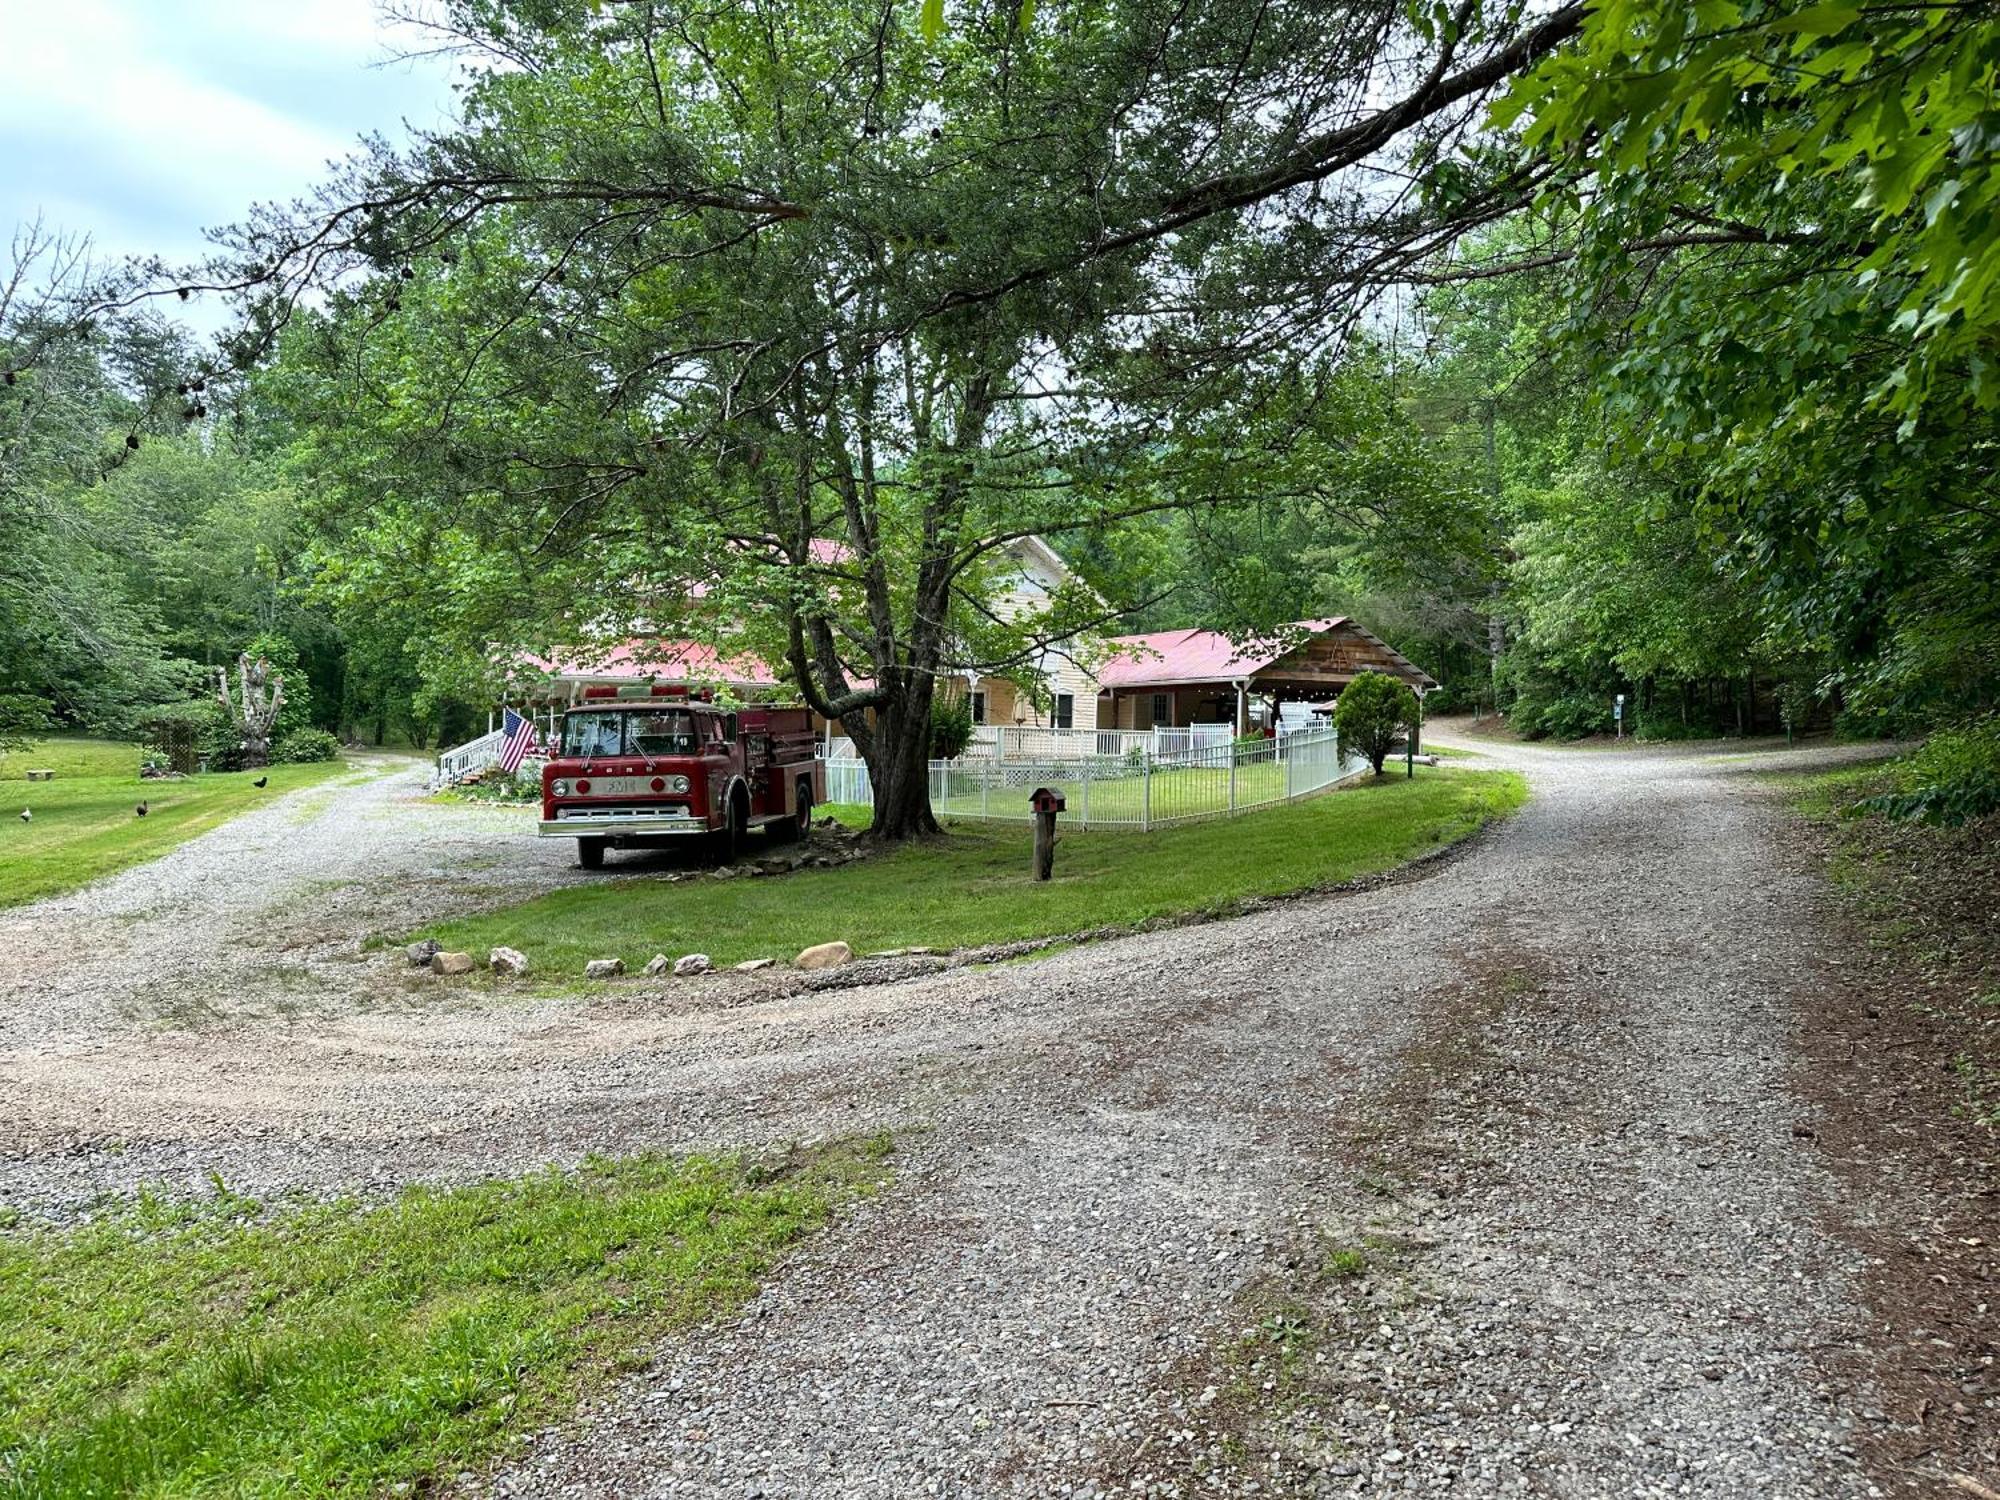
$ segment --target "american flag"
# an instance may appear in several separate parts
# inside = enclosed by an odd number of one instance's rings
[[[518,771],[525,757],[540,746],[538,732],[534,721],[520,715],[510,707],[504,710],[503,729],[504,737],[498,764],[510,776]]]

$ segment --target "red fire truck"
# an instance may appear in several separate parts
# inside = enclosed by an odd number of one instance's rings
[[[653,847],[696,836],[708,838],[725,859],[742,855],[750,829],[763,828],[770,839],[795,840],[809,830],[813,806],[824,799],[824,767],[818,756],[808,709],[764,706],[725,710],[681,687],[585,688],[584,701],[565,713],[559,750],[543,769],[541,836],[576,838],[582,867],[601,868],[608,847]]]

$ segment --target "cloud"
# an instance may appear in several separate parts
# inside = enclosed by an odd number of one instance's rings
[[[202,230],[238,219],[253,201],[299,196],[367,130],[398,135],[403,114],[433,124],[448,109],[450,68],[444,63],[381,66],[392,48],[369,0],[32,0],[0,0],[0,223],[43,215],[54,228],[92,234],[104,254],[159,253],[176,259],[200,252]]]

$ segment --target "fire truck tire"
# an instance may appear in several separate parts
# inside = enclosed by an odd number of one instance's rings
[[[807,778],[799,778],[795,790],[795,811],[791,817],[766,824],[772,840],[790,842],[805,837],[810,829],[812,816],[811,783]]]
[[[725,861],[732,864],[738,861],[745,853],[748,835],[748,800],[739,788],[730,795],[726,827],[718,836],[721,854]]]
[[[585,869],[598,869],[603,867],[606,854],[606,839],[586,837],[577,840],[578,865]]]

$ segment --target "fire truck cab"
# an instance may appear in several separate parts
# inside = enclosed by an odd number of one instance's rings
[[[608,848],[656,847],[693,837],[706,838],[725,859],[742,855],[751,829],[762,828],[772,840],[805,837],[815,804],[825,800],[824,767],[818,754],[808,709],[760,706],[726,710],[682,687],[585,688],[582,702],[565,713],[559,745],[543,770],[540,836],[576,838],[580,866],[599,869]]]

